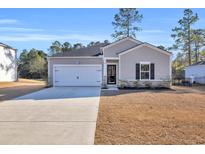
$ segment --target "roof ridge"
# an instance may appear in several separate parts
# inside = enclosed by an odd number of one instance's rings
[[[12,49],[17,50],[12,47],[4,43],[0,42],[0,46],[1,46]]]
[[[143,42],[141,43],[129,48],[119,52],[116,54],[119,54],[126,51],[136,47],[141,45],[144,44]]]

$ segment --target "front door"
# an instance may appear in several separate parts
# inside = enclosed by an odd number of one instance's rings
[[[116,84],[116,65],[107,65],[107,84]]]

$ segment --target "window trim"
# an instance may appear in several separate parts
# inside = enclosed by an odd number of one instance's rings
[[[140,74],[139,72],[140,80],[143,81],[147,81],[151,80],[151,76],[150,78],[151,72],[151,67],[150,69],[151,65],[151,62],[140,62]],[[141,79],[141,72],[148,72],[149,74],[149,79]],[[143,64],[148,65],[149,65],[149,71],[141,71],[141,65],[145,65]]]

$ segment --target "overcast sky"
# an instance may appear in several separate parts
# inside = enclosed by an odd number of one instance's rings
[[[111,23],[113,20],[114,15],[118,12],[118,9],[0,9],[0,42],[5,43],[13,47],[18,49],[18,53],[20,53],[22,49],[29,49],[34,48],[43,50],[46,52],[49,47],[53,41],[57,40],[61,42],[67,41],[73,43],[81,42],[80,43],[86,44],[92,41],[102,41],[106,39],[113,41],[110,35],[111,35],[113,31],[113,27]],[[141,24],[137,24],[142,28],[143,31],[137,32],[137,39],[156,45],[162,45],[169,48],[173,43],[173,39],[170,37],[171,33],[171,29],[177,25],[177,21],[182,17],[183,13],[183,9],[139,9],[140,12],[144,17]],[[200,19],[195,27],[205,28],[205,9],[193,9],[194,12],[198,13]]]

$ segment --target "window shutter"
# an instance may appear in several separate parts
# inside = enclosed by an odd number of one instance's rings
[[[155,78],[155,67],[154,63],[151,63],[151,79],[154,80]]]
[[[139,80],[140,78],[140,64],[138,62],[136,65],[136,80]]]

